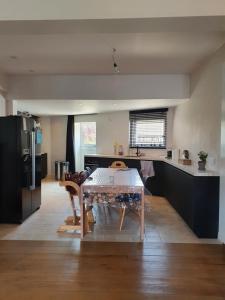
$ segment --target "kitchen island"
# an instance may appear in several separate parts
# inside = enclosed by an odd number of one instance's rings
[[[165,197],[199,238],[217,238],[218,232],[219,210],[219,175],[217,172],[211,171],[200,172],[191,166],[184,166],[174,161],[161,157],[151,157],[143,156],[139,157],[131,156],[121,156],[96,154],[85,156],[84,161],[85,166],[94,169],[98,167],[109,167],[113,161],[118,160],[123,161],[130,168],[136,168],[140,173],[140,160],[148,160],[153,161],[155,176],[150,178],[146,181],[145,186],[153,195]]]

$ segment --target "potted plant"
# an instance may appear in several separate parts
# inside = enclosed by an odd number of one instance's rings
[[[199,167],[198,169],[202,171],[205,171],[206,162],[207,156],[208,158],[208,153],[204,151],[200,151],[198,154],[200,161],[198,161],[198,165]]]

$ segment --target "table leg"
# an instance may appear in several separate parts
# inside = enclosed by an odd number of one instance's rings
[[[80,191],[80,211],[81,209],[80,213],[81,213],[80,217],[81,233],[81,239],[83,239],[85,234],[85,211],[84,207],[83,194],[83,188],[81,184]]]
[[[141,222],[140,237],[141,241],[145,240],[144,239],[144,189],[142,189],[141,198]]]

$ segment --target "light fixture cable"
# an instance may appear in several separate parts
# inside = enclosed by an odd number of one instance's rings
[[[116,61],[116,50],[117,49],[113,48],[113,52],[112,56],[113,64],[114,71],[115,73],[119,73],[120,71],[118,65]]]

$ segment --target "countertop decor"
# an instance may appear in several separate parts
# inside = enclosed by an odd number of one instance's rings
[[[129,160],[127,159],[142,160],[161,161],[165,162],[171,165],[176,167],[181,170],[191,175],[196,176],[220,176],[219,171],[209,170],[201,171],[203,170],[198,170],[198,166],[194,164],[190,165],[184,165],[179,163],[178,160],[168,159],[163,156],[157,156],[155,155],[149,156],[123,155],[123,156],[111,154],[89,154],[85,156],[92,157],[94,157],[111,158]]]

